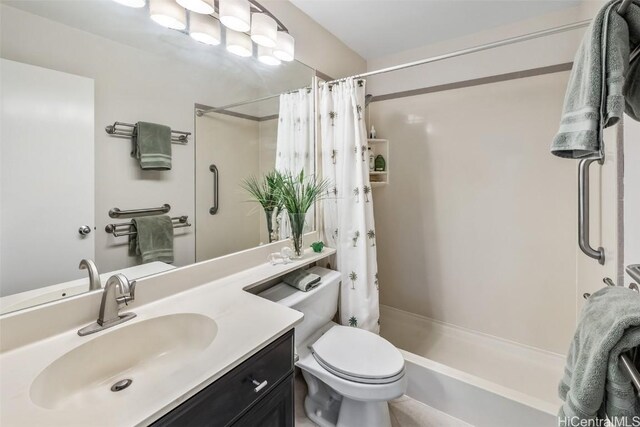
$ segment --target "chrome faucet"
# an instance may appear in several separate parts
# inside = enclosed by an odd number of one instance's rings
[[[101,289],[101,282],[99,273],[95,262],[89,259],[82,259],[79,265],[79,269],[84,270],[82,269],[87,269],[89,273],[89,280],[90,282],[89,287],[89,291]]]
[[[122,305],[128,305],[128,303],[134,300],[136,281],[131,282],[122,274],[117,274],[110,277],[105,284],[98,318],[96,322],[77,331],[79,335],[83,336],[98,332],[134,318],[136,314],[131,312],[120,314],[119,311]]]

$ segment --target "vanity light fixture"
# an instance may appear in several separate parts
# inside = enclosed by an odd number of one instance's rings
[[[178,30],[186,30],[186,11],[173,0],[150,0],[149,6],[150,8],[150,16],[153,21],[165,27]]]
[[[215,11],[213,3],[213,0],[176,0],[178,4],[187,9],[193,12],[200,14],[204,14],[208,15],[213,13]]]
[[[195,40],[208,45],[219,45],[221,42],[221,29],[219,21],[208,15],[192,14],[190,17],[190,24],[189,35]]]
[[[115,2],[129,7],[136,8],[141,8],[145,6],[146,2],[146,0],[114,0]]]
[[[220,20],[224,26],[234,31],[243,32],[249,31],[251,27],[250,24],[251,19],[250,8],[250,4],[248,0],[219,0],[219,14]]]
[[[148,0],[150,17],[155,22],[162,26],[188,34],[196,41],[210,45],[220,45],[222,38],[222,23],[226,28],[226,47],[228,51],[242,57],[251,57],[253,53],[253,41],[258,46],[256,58],[261,62],[273,66],[281,64],[281,61],[294,61],[295,40],[281,22],[255,0]],[[115,2],[131,7],[140,8],[146,6],[147,0],[114,0]]]
[[[248,35],[241,32],[231,31],[233,30],[226,30],[226,47],[228,51],[242,57],[250,57],[252,54],[252,44],[251,40]]]
[[[291,35],[286,32],[282,31],[277,31],[277,42],[273,52],[274,55],[277,59],[288,62],[294,60],[295,43],[294,39]]]
[[[274,49],[262,46],[258,46],[257,53],[258,60],[263,63],[267,65],[273,66],[280,65],[281,61],[273,55],[273,50]]]
[[[276,46],[276,41],[278,29],[276,21],[272,17],[262,13],[255,13],[252,15],[251,30],[251,39],[257,44],[268,48],[272,48]]]

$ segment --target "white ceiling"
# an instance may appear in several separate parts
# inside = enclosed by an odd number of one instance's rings
[[[578,5],[581,0],[384,0],[290,0],[299,8],[354,50],[367,60],[449,39],[466,35]]]

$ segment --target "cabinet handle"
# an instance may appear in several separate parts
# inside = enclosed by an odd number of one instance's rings
[[[255,385],[254,391],[257,393],[261,391],[262,389],[268,385],[268,381],[266,380],[262,382],[261,383],[254,379],[250,380],[252,381],[253,385]]]

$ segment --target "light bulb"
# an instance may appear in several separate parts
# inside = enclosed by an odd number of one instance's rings
[[[228,51],[242,57],[250,57],[252,54],[252,46],[251,39],[246,34],[229,30],[226,33],[226,47]]]
[[[259,61],[267,65],[273,66],[280,65],[281,61],[273,55],[273,49],[266,47],[262,46],[258,46],[258,50],[257,55]]]
[[[213,4],[213,0],[176,0],[178,4],[187,9],[193,12],[200,14],[204,14],[208,15],[213,13],[215,9],[214,10]]]
[[[221,23],[226,27],[232,30],[240,32],[245,32],[250,30],[250,22],[251,18],[250,13],[250,5],[248,0],[219,0],[219,15]]]
[[[278,31],[277,36],[277,42],[273,52],[275,57],[283,61],[289,62],[294,60],[295,41],[291,35],[287,33],[282,31]]]
[[[190,29],[189,33],[192,38],[202,43],[210,45],[217,45],[221,43],[221,29],[219,21],[207,15],[201,15],[195,14],[190,16]]]
[[[153,21],[165,27],[178,30],[184,30],[186,27],[186,13],[184,9],[173,0],[150,0],[150,16]]]
[[[276,46],[277,30],[277,23],[273,18],[263,13],[255,13],[252,15],[251,30],[251,39],[258,45],[272,48]]]

